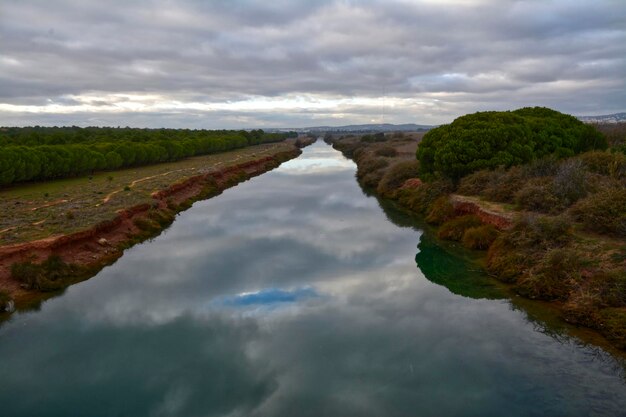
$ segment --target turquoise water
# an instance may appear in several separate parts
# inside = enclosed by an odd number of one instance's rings
[[[302,156],[207,201],[196,203],[157,238],[129,249],[122,258],[90,280],[69,288],[65,293],[44,303],[39,311],[19,313],[0,326],[0,416],[538,416],[626,416],[626,384],[619,365],[607,354],[549,330],[520,311],[481,273],[443,250],[408,217],[364,194],[354,179],[355,166],[320,140],[305,150]]]

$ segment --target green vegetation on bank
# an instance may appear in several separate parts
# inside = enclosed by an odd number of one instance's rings
[[[455,179],[482,169],[492,169],[522,164],[550,155],[559,158],[571,156],[594,149],[605,149],[607,145],[606,138],[597,130],[573,117],[545,108],[521,108],[510,112],[481,112],[460,117],[449,124],[431,130],[426,134],[417,151],[417,156],[420,162],[420,170],[422,175],[440,174]]]
[[[148,165],[117,170],[113,172],[98,172],[91,175],[48,181],[22,184],[0,189],[0,212],[12,214],[0,217],[0,245],[16,244],[63,234],[67,234],[86,229],[100,222],[110,220],[120,210],[143,204],[149,204],[154,200],[152,194],[193,177],[228,168],[234,165],[271,157],[294,149],[294,140],[287,140],[282,142],[250,146],[225,152],[182,159],[178,161]]]
[[[30,127],[26,128],[0,128],[0,186],[27,181],[49,180],[74,176],[104,170],[114,170],[122,168],[174,161],[193,156],[211,154],[258,144],[281,141],[295,134],[266,133],[261,130],[246,131],[165,129],[50,127]]]
[[[594,126],[584,125],[571,117],[548,109],[535,108],[506,112],[489,112],[460,117],[451,124],[427,133],[417,149],[418,162],[405,156],[385,157],[394,153],[378,150],[391,146],[400,149],[406,145],[389,138],[383,143],[344,139],[334,140],[334,146],[356,161],[358,167],[357,176],[363,185],[421,215],[430,223],[439,225],[438,238],[457,241],[469,249],[485,250],[485,268],[493,277],[510,284],[517,293],[529,298],[558,302],[563,318],[571,323],[596,329],[620,348],[626,349],[626,157],[623,152],[626,135],[626,125],[603,127],[598,130],[611,133],[603,136]],[[483,217],[472,214],[478,208],[483,211]],[[382,182],[385,176],[394,180]]]

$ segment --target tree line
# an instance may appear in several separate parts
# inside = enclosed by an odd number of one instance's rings
[[[50,127],[38,127],[16,128],[0,128],[0,187],[20,182],[46,180],[75,176],[102,170],[113,170],[128,167],[180,160],[187,157],[221,152],[258,144],[282,141],[289,137],[293,137],[295,133],[267,133],[260,129],[248,131],[165,129]]]

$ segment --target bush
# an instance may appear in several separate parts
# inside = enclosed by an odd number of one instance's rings
[[[598,294],[591,291],[581,290],[573,294],[563,306],[563,316],[564,320],[570,323],[595,328],[601,327],[601,319],[598,313],[600,300]]]
[[[529,274],[525,274],[519,281],[516,287],[516,291],[523,295],[533,299],[554,300],[567,300],[571,291],[575,288],[580,280],[579,268],[581,267],[579,254],[571,249],[561,248],[550,249],[544,256],[542,260],[533,272]]]
[[[438,198],[433,203],[428,210],[428,214],[425,219],[428,223],[435,224],[441,224],[455,217],[455,210],[453,205],[450,201],[450,197],[446,195]]]
[[[41,291],[54,291],[62,289],[66,287],[73,281],[74,277],[81,272],[79,268],[74,265],[65,263],[58,255],[51,255],[45,261],[40,264],[35,264],[31,262],[15,263],[11,266],[11,273],[12,277],[20,282],[26,289],[33,289]]]
[[[486,170],[482,170],[470,174],[462,178],[460,181],[457,192],[463,195],[480,195],[494,180],[496,176],[494,172]]]
[[[580,199],[587,195],[587,174],[582,162],[577,159],[570,159],[561,163],[557,172],[553,180],[553,188],[555,193],[558,197],[564,207],[568,207]]]
[[[161,229],[161,225],[156,221],[150,218],[138,217],[133,220],[133,224],[142,231],[151,233],[157,231]]]
[[[581,222],[584,228],[589,231],[619,237],[626,237],[626,188],[611,188],[592,195],[576,203],[569,211],[573,218]]]
[[[520,217],[514,224],[513,227],[502,234],[501,236],[511,248],[529,248],[538,250],[542,250],[550,248],[563,247],[571,241],[571,224],[562,216],[557,216],[553,217],[547,216],[528,215]]]
[[[494,241],[489,248],[487,256],[487,271],[503,282],[514,283],[524,274],[530,263],[530,259],[527,253],[519,250],[511,249],[504,238],[500,234]]]
[[[382,158],[373,158],[365,156],[358,161],[357,178],[362,178],[369,174],[373,172],[387,167],[389,163],[386,159]]]
[[[380,169],[369,173],[362,177],[360,181],[363,186],[374,189],[377,187],[381,180],[384,174],[384,170]]]
[[[466,230],[472,228],[481,226],[482,222],[476,215],[465,215],[450,220],[442,224],[438,232],[438,237],[442,239],[460,241],[463,237]]]
[[[448,195],[453,191],[454,187],[451,181],[443,179],[422,184],[421,186],[416,189],[402,189],[398,191],[397,196],[399,203],[415,212],[423,215],[427,214],[436,200],[441,197]]]
[[[463,235],[462,242],[463,246],[472,249],[487,250],[498,236],[499,232],[492,224],[488,224],[480,226],[468,228]]]
[[[510,203],[514,202],[516,192],[522,188],[527,183],[528,179],[524,171],[521,167],[513,167],[508,170],[499,169],[493,172],[491,181],[481,194],[484,197],[492,201]]]
[[[377,156],[390,157],[394,157],[398,155],[398,153],[396,149],[390,146],[386,146],[376,150],[375,153]]]
[[[619,349],[626,349],[626,312],[624,309],[608,308],[601,310],[600,315],[602,322],[601,333],[615,344]]]
[[[597,290],[600,296],[603,307],[626,307],[626,270],[622,270],[602,271],[593,275],[591,279],[593,285]]]
[[[170,224],[174,221],[175,217],[174,213],[168,210],[152,209],[154,210],[150,210],[148,214],[149,218],[157,223],[162,227],[168,226]]]
[[[552,178],[536,178],[527,182],[520,190],[515,193],[514,201],[518,207],[525,210],[556,214],[563,210],[563,206],[561,200],[555,195]]]
[[[553,154],[548,156],[533,160],[529,163],[522,166],[526,177],[531,178],[538,177],[555,176],[559,168],[559,161]]]
[[[413,178],[417,177],[419,165],[417,161],[411,160],[397,162],[386,171],[377,188],[378,192],[383,195],[389,195],[401,187],[407,179]]]
[[[0,291],[0,313],[8,311],[8,312],[12,312],[13,311],[15,307],[12,299],[10,295],[4,291]]]
[[[592,151],[583,154],[578,157],[588,171],[620,180],[626,179],[626,155],[619,153],[614,153],[607,151]]]

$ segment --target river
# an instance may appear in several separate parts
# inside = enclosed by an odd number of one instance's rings
[[[239,185],[210,200],[197,202],[158,237],[127,250],[123,257],[88,281],[72,286],[61,295],[44,302],[38,311],[18,312],[0,327],[0,416],[298,416],[626,416],[626,383],[621,366],[611,356],[533,320],[469,263],[447,253],[409,217],[365,194],[354,179],[355,165],[320,140],[305,149],[302,155],[273,171]]]

